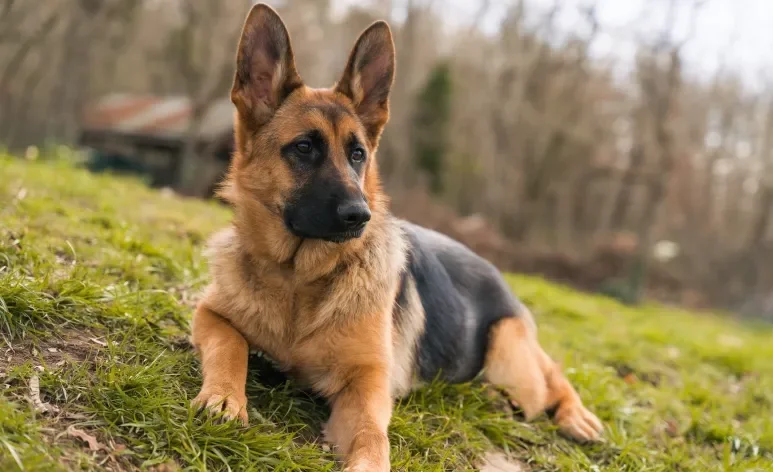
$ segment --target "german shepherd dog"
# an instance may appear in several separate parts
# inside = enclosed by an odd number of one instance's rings
[[[575,390],[538,343],[535,325],[530,312],[512,294],[496,268],[455,240],[391,216],[379,178],[376,154],[380,136],[389,116],[388,98],[395,72],[395,52],[390,27],[383,21],[373,23],[356,41],[340,80],[330,90],[305,87],[295,65],[289,35],[277,12],[260,3],[249,12],[238,47],[231,99],[235,106],[235,153],[220,193],[235,211],[232,226],[213,236],[208,245],[211,279],[193,316],[191,340],[201,360],[203,385],[193,404],[248,423],[245,389],[249,348],[258,349],[277,362],[281,369],[328,400],[332,411],[325,428],[326,437],[343,456],[346,471],[389,471],[388,429],[394,400],[421,382],[439,377],[449,382],[471,381],[482,371],[486,380],[504,389],[529,420],[550,408],[561,431],[578,440],[597,440],[603,424],[585,408]]]

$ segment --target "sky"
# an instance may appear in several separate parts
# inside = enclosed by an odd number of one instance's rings
[[[704,0],[692,24],[690,11],[694,0],[677,0],[675,37],[680,39],[689,38],[684,47],[685,62],[689,71],[696,75],[710,75],[721,67],[739,72],[750,86],[758,86],[767,81],[773,82],[773,0]],[[578,12],[583,5],[595,4],[602,33],[596,40],[593,51],[599,58],[615,57],[619,62],[619,67],[625,69],[631,65],[636,42],[641,38],[651,38],[663,29],[667,22],[669,0],[559,0],[564,5],[558,20],[559,31],[582,31],[588,27]],[[434,4],[442,11],[450,27],[465,26],[476,17],[481,0],[434,0]],[[483,29],[494,34],[510,0],[489,0],[489,10],[483,21]],[[526,0],[534,11],[546,12],[558,0]],[[346,6],[363,2],[356,0],[334,0],[336,9],[341,12]],[[408,0],[392,0],[398,20]]]

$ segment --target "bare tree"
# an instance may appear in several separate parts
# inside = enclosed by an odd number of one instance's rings
[[[171,31],[165,47],[166,59],[174,67],[183,89],[190,102],[190,119],[181,154],[179,180],[180,190],[185,193],[198,194],[203,184],[198,177],[202,175],[202,156],[210,154],[199,149],[199,136],[202,120],[213,102],[226,96],[234,74],[232,54],[227,52],[235,49],[239,33],[238,25],[233,23],[233,19],[244,15],[231,15],[230,3],[219,0],[208,0],[196,2],[181,2],[179,6],[180,10],[180,19],[177,27]],[[227,31],[226,35],[217,35],[223,31]]]
[[[505,246],[504,255],[531,248],[556,257],[567,255],[590,270],[575,270],[572,277],[593,272],[596,249],[622,237],[637,241],[621,255],[628,270],[612,274],[633,283],[636,299],[667,272],[717,305],[761,310],[773,284],[771,234],[773,223],[772,84],[762,91],[752,90],[731,66],[723,68],[710,78],[692,76],[681,56],[693,33],[677,38],[676,13],[697,17],[702,0],[661,0],[654,5],[669,13],[658,37],[634,37],[637,49],[634,71],[623,78],[613,70],[619,57],[590,54],[600,33],[622,40],[631,39],[630,32],[612,30],[599,22],[593,0],[574,11],[584,19],[578,30],[566,31],[558,19],[577,5],[557,0],[542,8],[535,2],[513,0],[495,32],[482,28],[501,2],[481,1],[462,25],[452,27],[445,21],[455,4],[430,0],[358,2],[339,16],[333,0],[294,0],[274,3],[289,26],[300,71],[310,86],[327,86],[338,78],[352,40],[375,19],[390,18],[398,54],[397,80],[391,100],[391,120],[381,142],[378,161],[395,202],[418,198],[447,219],[476,215]],[[29,1],[0,0],[0,138],[4,146],[19,147],[51,141],[73,143],[83,105],[109,92],[186,97],[190,104],[190,120],[182,141],[183,155],[174,186],[193,195],[210,186],[216,168],[207,156],[213,143],[200,140],[201,123],[218,100],[226,101],[233,76],[233,53],[250,0],[47,0],[45,9]],[[417,116],[439,119],[444,123],[428,136],[442,149],[442,189],[429,197],[415,149]],[[418,93],[439,65],[450,86],[440,103]],[[664,238],[678,242],[680,255],[666,264],[650,259],[655,242]],[[515,260],[508,268],[519,269],[523,259]],[[433,221],[427,209],[421,220]]]

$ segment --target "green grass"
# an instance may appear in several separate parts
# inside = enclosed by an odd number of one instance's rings
[[[28,162],[0,156],[0,453],[0,470],[147,470],[162,463],[188,470],[257,470],[312,471],[339,470],[339,466],[321,444],[318,433],[327,414],[325,404],[277,376],[261,358],[252,358],[249,382],[250,428],[200,418],[187,406],[200,385],[199,365],[187,343],[187,322],[196,293],[206,282],[206,264],[200,252],[207,236],[229,222],[229,210],[212,202],[186,200],[150,190],[136,180],[89,174],[64,161]],[[691,313],[654,305],[632,309],[601,297],[585,295],[532,277],[509,276],[515,291],[532,307],[540,326],[540,337],[547,350],[562,363],[581,396],[606,424],[605,443],[582,446],[562,438],[546,417],[529,425],[518,421],[497,392],[478,383],[453,386],[432,384],[399,403],[390,427],[393,471],[473,471],[486,450],[503,450],[532,470],[715,471],[773,470],[773,330],[770,326],[743,324],[717,315]],[[30,379],[39,377],[41,400],[59,409],[55,412],[39,413],[30,401]],[[95,437],[100,444],[96,452],[67,431],[71,427]]]

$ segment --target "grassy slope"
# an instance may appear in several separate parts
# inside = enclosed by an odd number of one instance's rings
[[[172,462],[193,470],[337,470],[337,465],[318,443],[319,428],[327,413],[323,404],[271,376],[258,358],[249,381],[251,427],[246,429],[199,418],[187,406],[200,384],[198,364],[184,340],[192,298],[206,280],[206,266],[199,250],[209,233],[228,222],[229,212],[213,203],[187,201],[148,190],[136,181],[88,174],[63,163],[27,163],[0,157],[0,470],[104,469],[121,470]],[[498,394],[478,384],[455,386],[431,385],[398,404],[390,430],[393,470],[418,471],[472,470],[485,449],[502,448],[536,470],[773,470],[773,331],[770,327],[743,325],[717,317],[650,306],[632,310],[603,298],[584,295],[532,278],[512,276],[512,285],[537,315],[545,348],[563,363],[582,396],[607,425],[605,444],[583,447],[560,438],[546,418],[529,425],[514,420]],[[42,400],[59,408],[56,413],[36,413],[29,399],[32,376],[38,375]],[[100,444],[96,453],[66,431],[69,426],[95,436]]]

